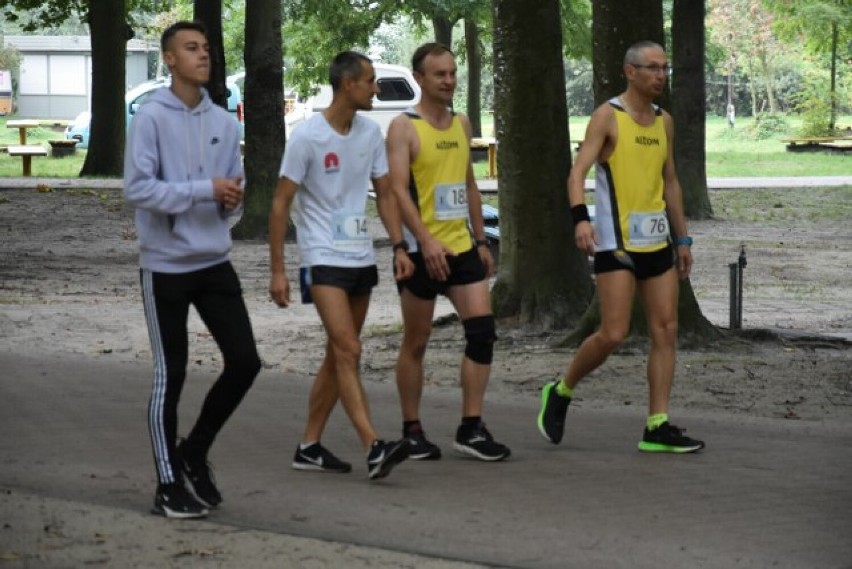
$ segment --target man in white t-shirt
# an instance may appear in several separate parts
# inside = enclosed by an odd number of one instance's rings
[[[407,440],[385,442],[378,438],[370,419],[368,403],[359,376],[360,332],[365,320],[372,288],[379,282],[372,240],[367,228],[366,205],[370,180],[376,192],[378,211],[393,243],[402,240],[398,207],[389,185],[387,157],[379,125],[355,112],[372,109],[372,96],[378,92],[373,65],[367,57],[348,50],[337,55],[330,66],[330,82],[334,93],[331,105],[295,130],[285,149],[269,221],[271,267],[270,296],[280,308],[290,304],[290,285],[285,271],[284,244],[291,205],[296,197],[294,213],[300,262],[300,280],[303,302],[314,302],[328,336],[324,359],[310,392],[307,425],[292,462],[293,469],[330,472],[350,472],[351,465],[337,458],[320,444],[320,438],[333,408],[340,399],[367,452],[368,478],[373,479],[386,477],[393,468],[408,457],[411,448]],[[394,271],[397,280],[408,278],[415,268],[404,249],[396,249],[394,253]]]

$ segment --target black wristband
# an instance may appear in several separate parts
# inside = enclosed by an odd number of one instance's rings
[[[404,239],[394,244],[392,248],[393,253],[395,254],[397,250],[402,250],[406,252],[410,251],[409,250],[409,246],[408,242]]]
[[[477,247],[482,246],[488,246],[488,240],[486,239],[475,239],[474,242]]]
[[[571,214],[573,223],[575,227],[579,223],[583,221],[590,222],[590,219],[587,206],[585,204],[582,204],[571,207]]]

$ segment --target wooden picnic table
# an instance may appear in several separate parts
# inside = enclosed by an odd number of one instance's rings
[[[846,149],[852,141],[852,136],[825,136],[821,137],[796,137],[782,138],[780,141],[786,144],[786,150],[794,152],[808,150],[814,150],[822,148],[833,148]]]
[[[497,142],[495,137],[476,137],[471,139],[470,145],[472,149],[487,149],[488,163],[488,174],[489,178],[496,178],[497,174],[496,152]]]
[[[7,128],[17,128],[19,131],[19,141],[22,146],[27,144],[27,129],[40,127],[40,124],[38,120],[9,120],[6,124]]]
[[[37,156],[47,156],[47,151],[42,145],[36,144],[38,145],[31,145],[9,146],[7,150],[9,156],[14,156],[21,157],[23,162],[23,176],[28,177],[32,175],[32,157]]]

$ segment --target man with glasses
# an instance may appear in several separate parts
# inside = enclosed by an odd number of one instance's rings
[[[623,63],[628,86],[626,91],[597,108],[591,117],[579,155],[567,181],[577,248],[594,257],[594,269],[601,313],[601,327],[581,344],[564,377],[544,386],[537,427],[551,443],[558,444],[563,436],[565,417],[577,383],[602,364],[619,346],[629,330],[633,297],[637,289],[646,313],[651,345],[647,368],[649,391],[649,412],[639,450],[647,452],[690,453],[704,448],[704,443],[686,436],[668,421],[668,406],[673,382],[677,333],[678,280],[689,277],[692,259],[680,188],[673,160],[673,123],[670,115],[652,102],[663,93],[669,68],[663,47],[645,40],[628,48]],[[596,164],[596,221],[592,226],[584,200],[584,180],[591,165]]]

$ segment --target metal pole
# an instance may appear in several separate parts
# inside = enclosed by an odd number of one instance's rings
[[[729,266],[730,277],[729,292],[729,326],[731,330],[740,328],[740,322],[736,316],[741,313],[739,306],[738,290],[740,292],[739,263],[730,263]]]

